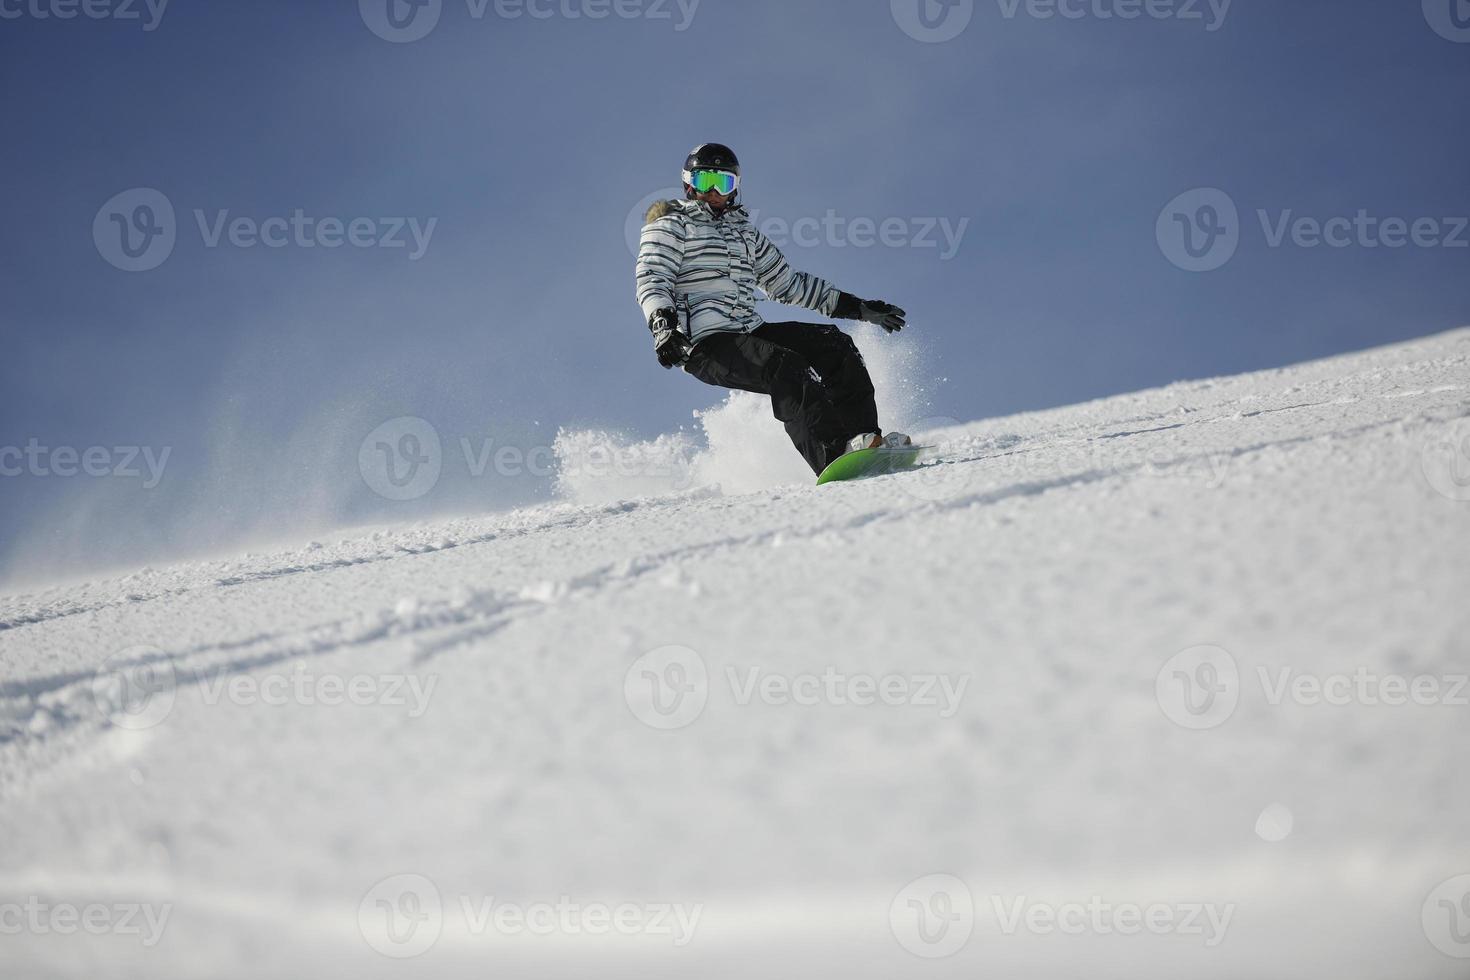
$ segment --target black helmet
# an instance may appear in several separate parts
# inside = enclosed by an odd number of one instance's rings
[[[694,148],[687,157],[683,169],[688,172],[697,169],[722,170],[732,172],[738,175],[740,170],[739,160],[733,150],[723,144],[713,143],[704,143]]]
[[[730,195],[731,204],[738,198],[738,178],[741,170],[738,159],[733,151],[725,145],[716,143],[705,143],[694,148],[686,158],[683,171],[686,198],[692,199],[697,196],[690,186],[693,170],[716,170],[734,173],[737,179],[737,188]]]

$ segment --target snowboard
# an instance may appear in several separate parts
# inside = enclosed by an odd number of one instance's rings
[[[883,447],[859,450],[844,454],[827,466],[817,479],[817,484],[822,485],[831,482],[852,480],[892,473],[914,466],[923,448],[919,446]]]

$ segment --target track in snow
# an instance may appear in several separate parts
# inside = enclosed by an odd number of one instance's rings
[[[1457,888],[1470,893],[1470,781],[1461,777],[1470,713],[1452,688],[1470,669],[1470,330],[1261,374],[1202,381],[927,433],[941,448],[922,470],[857,483],[726,495],[710,488],[595,506],[565,505],[377,531],[267,556],[180,565],[0,601],[0,905],[167,908],[158,942],[117,929],[100,937],[29,925],[0,939],[13,975],[220,976],[343,972],[358,976],[798,976],[1463,977],[1470,939]],[[638,933],[595,936],[596,909],[622,906]],[[505,924],[542,904],[557,918],[546,935]],[[1434,693],[1431,704],[1390,704],[1396,677]],[[1134,909],[1164,925],[1127,932]]]

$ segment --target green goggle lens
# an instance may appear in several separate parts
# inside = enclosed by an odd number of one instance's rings
[[[696,192],[702,194],[712,190],[716,191],[722,195],[728,195],[734,192],[738,185],[738,175],[729,172],[714,170],[697,170],[690,173],[690,184]]]

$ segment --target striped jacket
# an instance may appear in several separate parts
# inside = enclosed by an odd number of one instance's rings
[[[646,319],[661,308],[677,308],[682,323],[694,343],[717,332],[752,332],[764,322],[755,309],[757,286],[772,300],[811,309],[830,317],[838,301],[839,289],[820,278],[793,270],[777,247],[751,223],[743,206],[732,206],[717,217],[704,201],[658,201],[648,210],[636,265],[637,300]]]

